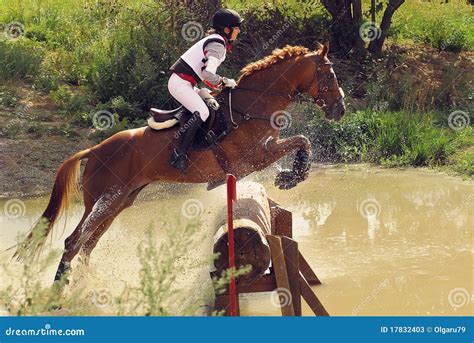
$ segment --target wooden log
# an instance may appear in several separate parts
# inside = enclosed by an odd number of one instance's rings
[[[234,205],[234,220],[235,264],[237,269],[247,265],[251,266],[251,271],[247,274],[237,278],[237,284],[248,284],[259,279],[268,268],[270,264],[270,251],[268,243],[264,235],[271,234],[271,228],[270,209],[266,192],[263,186],[254,182],[240,182],[237,186],[237,199]],[[216,270],[212,275],[219,275],[228,268],[228,251],[227,247],[228,241],[227,228],[226,207],[224,202],[222,208],[216,215],[214,227],[217,228],[214,238],[214,245],[213,252],[220,254],[214,262]]]

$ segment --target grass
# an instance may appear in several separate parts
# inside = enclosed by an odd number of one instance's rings
[[[408,0],[400,8],[394,17],[392,32],[392,38],[402,43],[407,41],[411,41],[415,43],[424,43],[443,50],[457,52],[464,50],[474,50],[474,30],[471,29],[474,22],[474,18],[472,12],[472,8],[467,1],[459,0],[452,0],[447,3],[439,1],[420,1]]]
[[[37,75],[44,56],[44,50],[33,42],[22,40],[17,42],[5,41],[0,40],[0,59],[2,62],[0,65],[0,79],[5,79],[18,78],[33,81]]]
[[[14,90],[4,86],[0,86],[0,106],[13,108],[18,102],[19,100],[19,97]]]

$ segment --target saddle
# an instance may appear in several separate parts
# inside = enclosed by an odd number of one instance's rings
[[[217,111],[208,106],[210,115],[197,133],[190,149],[198,151],[212,150],[218,162],[223,170],[226,174],[232,174],[227,154],[219,143],[225,138],[232,129],[232,125],[228,125],[226,117],[219,107]],[[151,115],[148,121],[148,126],[154,130],[168,130],[177,125],[184,127],[192,115],[192,113],[182,106],[172,110],[164,110],[153,108],[149,110]],[[208,183],[207,189],[211,190],[225,183],[225,179]]]
[[[224,115],[220,109],[216,110],[208,106],[210,115],[196,135],[193,143],[191,149],[199,151],[203,151],[211,149],[213,146],[222,141],[229,132],[227,123]],[[184,127],[191,116],[193,114],[182,106],[181,106],[172,110],[164,110],[153,108],[150,109],[151,116],[148,120],[148,126],[154,130],[164,130],[169,129],[177,125]]]

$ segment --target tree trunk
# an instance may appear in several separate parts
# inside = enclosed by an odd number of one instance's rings
[[[361,0],[353,0],[353,26],[360,27],[361,24],[363,19],[362,14],[362,7]],[[353,47],[356,54],[356,55],[360,56],[364,56],[366,55],[366,51],[364,42],[358,31],[353,29],[355,31],[354,34],[354,40]]]
[[[359,28],[363,21],[362,0],[320,0],[323,5],[330,14],[332,19],[330,28],[331,36],[331,45],[333,49],[342,54],[345,55],[352,50],[359,56],[364,55],[366,51],[364,43],[359,33]],[[384,12],[380,27],[381,33],[375,40],[371,41],[367,49],[371,53],[378,56],[382,53],[382,48],[389,29],[391,25],[391,20],[395,12],[406,0],[389,0],[387,7]],[[371,0],[371,20],[375,23],[375,1]]]
[[[347,54],[354,46],[354,23],[351,10],[351,0],[321,0],[322,4],[331,15],[332,19],[330,30],[331,36],[331,47],[340,54]]]
[[[382,48],[389,29],[391,25],[391,21],[393,16],[395,12],[406,0],[389,0],[387,7],[384,12],[380,27],[381,32],[380,37],[376,38],[375,40],[371,41],[368,47],[368,51],[376,56],[380,56],[382,53]]]

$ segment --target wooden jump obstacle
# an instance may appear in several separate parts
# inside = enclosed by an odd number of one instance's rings
[[[280,299],[281,311],[283,316],[302,316],[301,298],[303,298],[316,316],[329,316],[327,311],[314,293],[310,286],[322,284],[297,247],[298,243],[292,239],[292,213],[268,197],[263,186],[254,182],[240,182],[238,186],[236,199],[233,203],[233,231],[235,256],[233,261],[237,269],[247,265],[252,267],[251,272],[237,278],[235,291],[237,295],[236,308],[236,313],[231,313],[231,286],[226,288],[223,294],[216,294],[214,309],[220,311],[225,311],[225,315],[239,315],[239,307],[238,294],[277,291]],[[219,254],[218,258],[214,261],[215,271],[211,272],[211,277],[218,276],[229,267],[228,225],[225,207],[216,219],[217,230],[214,236],[214,252]]]

